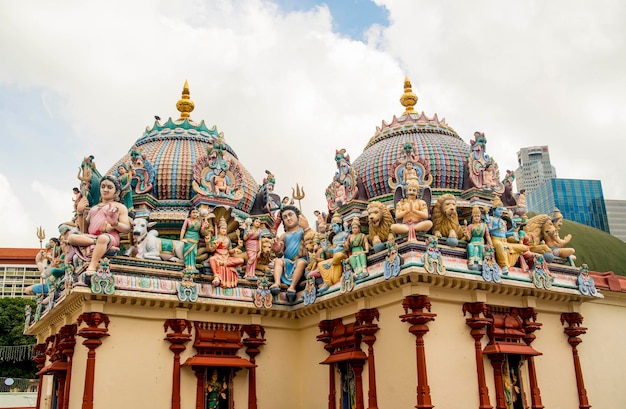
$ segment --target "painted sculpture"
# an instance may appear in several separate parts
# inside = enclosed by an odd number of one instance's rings
[[[125,234],[131,230],[131,222],[128,216],[128,209],[119,202],[122,187],[114,176],[104,176],[100,181],[100,202],[91,208],[88,213],[84,215],[89,203],[85,196],[77,206],[77,224],[81,233],[71,234],[68,238],[68,243],[77,249],[77,255],[83,260],[89,262],[86,271],[87,275],[95,273],[102,257],[109,251],[117,251],[120,243],[120,233]]]
[[[357,177],[356,173],[350,163],[350,156],[346,154],[346,149],[336,150],[335,158],[337,170],[331,184],[326,190],[326,197],[328,204],[328,208],[332,213],[342,206],[353,200],[358,195]]]
[[[284,226],[285,233],[273,243],[273,251],[278,255],[282,255],[274,261],[274,282],[270,288],[273,294],[278,294],[280,290],[280,283],[288,284],[287,295],[291,302],[295,299],[296,291],[296,287],[303,276],[305,268],[307,264],[304,242],[305,231],[310,229],[305,217],[300,214],[300,210],[297,207],[288,205],[283,207],[280,212],[280,218]]]
[[[429,207],[426,202],[418,197],[419,189],[419,185],[418,181],[414,179],[407,180],[406,195],[396,205],[395,209],[396,211],[395,215],[398,222],[391,225],[391,231],[395,234],[408,234],[408,241],[416,241],[416,232],[426,232],[430,230],[433,224],[429,217]]]
[[[487,154],[486,149],[487,140],[484,134],[478,131],[474,133],[475,139],[470,141],[472,152],[468,159],[469,177],[475,187],[492,192],[499,195],[504,194],[504,186],[499,180],[499,175],[498,166],[491,156]]]
[[[240,257],[235,256],[236,249],[232,248],[232,244],[228,234],[228,225],[225,219],[221,218],[218,223],[218,230],[217,235],[211,238],[207,246],[213,254],[209,259],[210,266],[214,276],[212,283],[215,286],[219,286],[225,288],[232,288],[237,286],[238,278],[236,267],[244,264],[244,259]]]
[[[320,290],[321,292],[340,281],[343,273],[344,260],[348,258],[349,247],[348,238],[348,232],[344,231],[341,217],[337,216],[333,216],[330,227],[331,231],[327,239],[322,244],[323,253],[326,259],[317,263],[317,268],[324,284]]]
[[[351,232],[347,238],[347,246],[350,254],[348,259],[357,280],[367,277],[369,275],[367,271],[367,255],[369,252],[369,242],[367,236],[361,232],[360,222],[358,217],[354,217],[350,227]]]
[[[384,244],[395,237],[391,230],[391,227],[394,221],[391,213],[387,207],[382,203],[376,201],[372,201],[367,205],[368,225],[369,231],[368,238],[371,245],[374,246],[375,251],[380,251],[381,246],[383,250],[385,248]]]
[[[257,260],[261,250],[260,244],[261,230],[261,221],[258,217],[254,219],[247,219],[244,226],[243,239],[247,256],[247,262],[244,277],[249,280],[257,280],[256,271]]]
[[[486,224],[482,220],[482,213],[478,205],[474,205],[472,209],[472,223],[467,227],[463,239],[468,240],[467,249],[467,258],[468,269],[477,271],[480,270],[479,264],[483,262],[485,245],[492,245],[491,237]]]
[[[200,231],[202,226],[202,222],[198,208],[192,208],[189,212],[188,216],[185,220],[181,229],[180,236],[180,241],[184,243],[183,248],[183,258],[185,266],[184,268],[193,272],[197,272],[196,265],[196,258],[198,250],[198,245],[200,237]]]
[[[135,147],[129,153],[131,160],[132,174],[131,183],[134,189],[134,192],[138,194],[151,193],[154,185],[155,170],[151,162],[148,160],[140,149]]]
[[[554,255],[558,257],[575,259],[574,252],[575,254],[575,249],[565,247],[570,241],[572,237],[571,234],[566,235],[563,239],[560,236],[559,232],[563,222],[563,216],[559,209],[554,209],[552,216],[552,223],[554,227],[554,230],[550,230],[546,232],[546,243],[553,251]]]
[[[492,211],[494,215],[486,217],[486,223],[490,233],[498,264],[500,265],[504,274],[508,274],[508,269],[516,264],[521,254],[529,251],[529,247],[523,244],[513,243],[509,243],[506,238],[507,226],[506,220],[504,219],[506,210],[503,206],[500,199],[496,198],[493,203]]]
[[[436,203],[432,211],[433,233],[435,236],[447,238],[448,239],[447,244],[451,246],[456,246],[458,243],[458,238],[463,237],[463,230],[458,221],[457,206],[456,198],[450,194],[444,194],[438,198]]]

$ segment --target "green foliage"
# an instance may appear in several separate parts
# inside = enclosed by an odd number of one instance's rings
[[[32,345],[36,343],[36,338],[33,336],[23,335],[24,328],[25,306],[29,304],[34,312],[35,304],[34,300],[22,298],[7,298],[0,298],[0,346]],[[27,361],[23,362],[0,362],[0,376],[6,377],[29,378],[35,378],[36,366],[33,361]]]
[[[618,275],[626,276],[626,243],[615,237],[600,230],[578,223],[567,220],[564,220],[560,233],[562,239],[568,234],[572,234],[572,239],[568,245],[576,249],[576,265],[579,266],[583,263],[587,264],[591,271],[602,272],[607,272],[611,271]]]

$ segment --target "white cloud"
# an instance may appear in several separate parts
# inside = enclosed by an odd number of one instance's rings
[[[568,2],[402,2],[376,0],[390,11],[390,28],[374,26],[367,33],[367,45],[333,33],[330,10],[324,5],[306,12],[285,13],[268,1],[115,1],[96,3],[71,0],[12,2],[10,12],[0,13],[0,47],[3,51],[0,84],[42,91],[46,116],[64,121],[64,129],[38,129],[37,137],[56,143],[49,159],[8,169],[0,162],[0,171],[10,181],[42,180],[32,185],[36,192],[14,189],[31,219],[50,214],[53,227],[71,213],[70,193],[76,168],[84,155],[94,154],[103,173],[139,138],[154,116],[177,117],[175,106],[184,82],[188,78],[196,108],[191,117],[216,126],[259,182],[268,168],[277,175],[277,193],[285,195],[298,183],[308,192],[303,204],[306,215],[325,206],[324,190],[334,174],[334,149],[344,148],[356,159],[381,121],[403,112],[399,102],[405,73],[410,76],[419,98],[417,109],[444,117],[467,142],[475,130],[486,131],[489,152],[499,162],[501,171],[516,167],[516,151],[523,146],[548,144],[559,176],[602,179],[606,198],[626,198],[623,182],[626,172],[620,164],[624,143],[620,134],[623,124],[619,114],[626,88],[623,16],[625,7],[621,3],[583,4],[571,8]],[[24,111],[26,129],[37,126],[37,118]],[[0,134],[9,138],[22,138],[0,123]]]
[[[26,213],[23,206],[5,175],[0,174],[0,212],[0,247],[18,248],[23,247],[37,247],[38,241],[36,234],[36,227],[29,214]]]

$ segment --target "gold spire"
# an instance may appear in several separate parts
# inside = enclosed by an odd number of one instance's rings
[[[407,75],[404,82],[404,92],[400,99],[401,104],[406,108],[404,114],[415,112],[413,107],[417,104],[418,98],[416,94],[412,92],[412,85]]]
[[[186,79],[183,89],[181,99],[178,100],[176,104],[177,109],[180,113],[180,119],[189,118],[190,114],[194,109],[195,105],[193,101],[190,98],[190,93],[188,83]]]

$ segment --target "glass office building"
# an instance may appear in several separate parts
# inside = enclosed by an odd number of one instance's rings
[[[610,232],[601,183],[599,180],[589,180],[553,178],[547,181],[527,196],[528,211],[551,215],[555,208],[558,208],[566,219],[597,228],[606,232]]]

